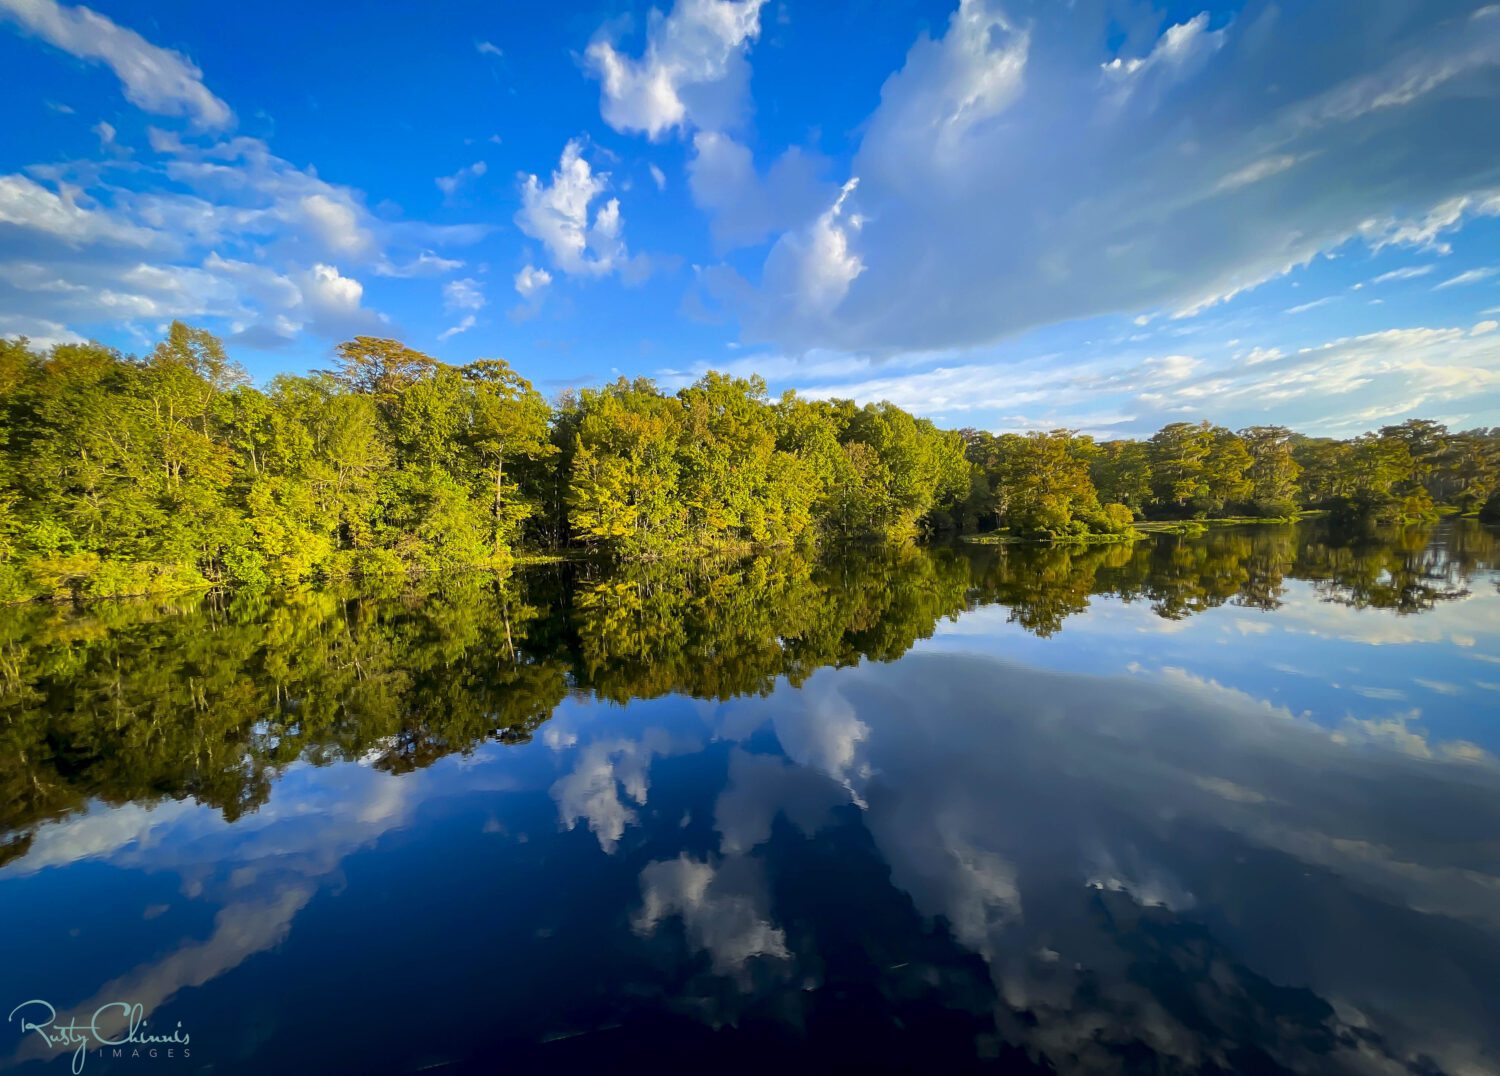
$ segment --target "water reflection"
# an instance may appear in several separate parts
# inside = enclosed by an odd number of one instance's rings
[[[184,603],[0,611],[0,798],[8,861],[0,870],[0,913],[29,929],[7,932],[0,975],[4,998],[48,997],[71,1012],[125,996],[194,1029],[198,1061],[220,1071],[405,1071],[428,1065],[520,1068],[658,1062],[680,1049],[739,1068],[802,1050],[810,1064],[1099,1070],[1489,1071],[1500,1050],[1500,777],[1491,722],[1500,681],[1500,605],[1492,534],[1453,523],[1437,531],[1345,539],[1314,527],[1219,531],[1128,546],[878,551],[817,562],[785,557],[609,577],[586,565],[543,570],[503,583],[479,575],[357,596],[331,592]],[[423,1034],[328,1035],[390,1011]]]

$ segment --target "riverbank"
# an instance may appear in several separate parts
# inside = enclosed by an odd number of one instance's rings
[[[973,544],[1022,544],[1033,545],[1104,544],[1137,541],[1154,534],[1202,535],[1211,527],[1294,524],[1302,520],[1327,515],[1326,511],[1317,510],[1281,517],[1259,517],[1243,516],[1180,520],[1138,521],[1133,524],[1130,531],[1117,534],[1094,534],[1048,538],[1042,537],[1030,538],[999,531],[960,536],[960,540]]]

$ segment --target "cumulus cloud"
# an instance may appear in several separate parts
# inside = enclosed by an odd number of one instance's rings
[[[516,292],[525,299],[531,299],[540,295],[552,283],[552,276],[544,269],[540,269],[531,265],[527,265],[515,275],[514,284]]]
[[[538,314],[552,281],[552,275],[544,269],[528,264],[515,274],[513,281],[514,287],[521,300],[508,311],[508,316],[515,322],[525,321]]]
[[[609,173],[595,172],[582,155],[582,143],[576,139],[568,141],[549,183],[543,183],[537,175],[525,175],[520,190],[522,205],[514,220],[522,232],[543,244],[556,268],[571,275],[602,276],[624,265],[627,257],[619,199],[603,197],[609,182]],[[596,209],[590,210],[597,199],[603,202]]]
[[[825,286],[831,244],[807,241],[806,228],[790,229],[769,255],[757,281],[720,270],[710,281],[719,298],[739,313],[747,335],[798,352],[815,346],[880,354],[983,345],[1031,327],[1110,312],[1203,310],[1351,241],[1444,250],[1443,238],[1472,216],[1500,214],[1492,163],[1500,153],[1500,127],[1492,122],[1500,57],[1500,15],[1459,3],[1402,4],[1403,17],[1372,19],[1358,0],[1292,7],[1254,0],[1222,26],[1204,14],[1168,26],[1137,9],[1090,0],[1066,8],[1036,8],[1023,23],[996,0],[963,0],[940,36],[919,38],[884,87],[847,173],[859,180],[823,233],[838,232],[837,287]],[[1112,50],[1111,26],[1128,30]]]
[[[653,11],[644,55],[638,62],[621,56],[605,35],[597,37],[588,54],[590,69],[603,82],[602,114],[615,130],[641,132],[654,140],[674,131],[693,139],[688,166],[689,191],[695,204],[709,214],[714,242],[720,251],[757,244],[781,232],[803,229],[835,200],[839,188],[824,178],[829,163],[818,154],[793,146],[778,155],[764,175],[756,167],[750,148],[727,132],[741,121],[748,71],[745,53],[758,34],[761,0],[680,0],[667,17]],[[649,169],[658,190],[665,190],[666,176],[654,163]]]
[[[24,174],[0,175],[0,309],[27,310],[27,325],[11,319],[4,332],[56,343],[97,326],[149,335],[166,318],[223,319],[223,328],[237,344],[279,348],[301,331],[330,336],[380,329],[384,319],[364,305],[363,273],[399,278],[448,274],[464,264],[434,252],[430,245],[473,241],[479,229],[384,221],[370,211],[361,192],[289,164],[256,138],[186,141],[175,133],[154,129],[147,132],[152,155],[134,163],[101,167],[84,163],[32,167]]]
[[[851,245],[851,236],[858,232],[864,220],[859,215],[846,213],[846,205],[850,195],[858,188],[859,179],[855,178],[847,182],[829,207],[806,228],[783,235],[771,250],[765,266],[765,297],[773,304],[807,321],[827,316],[841,303],[856,278],[865,271],[865,263]]]
[[[296,213],[322,243],[331,251],[348,255],[359,255],[367,252],[374,243],[368,229],[361,225],[357,209],[346,200],[319,193],[303,196],[297,203]]]
[[[361,282],[340,272],[336,266],[319,263],[302,273],[298,282],[302,298],[302,307],[308,315],[307,325],[321,335],[339,335],[351,328],[367,327],[376,328],[380,320],[362,307],[364,289]]]
[[[86,7],[65,6],[53,0],[0,0],[0,18],[83,61],[107,65],[119,79],[126,97],[143,110],[160,115],[185,117],[200,128],[224,128],[235,120],[229,106],[205,87],[200,69],[184,54],[154,45],[139,34]]]
[[[601,82],[601,111],[606,122],[618,132],[641,132],[654,139],[689,125],[710,128],[730,127],[740,109],[749,72],[743,53],[759,34],[759,15],[766,0],[677,0],[669,14],[653,9],[649,15],[643,54],[637,59],[623,54],[603,31],[588,47],[584,56],[589,73]]]

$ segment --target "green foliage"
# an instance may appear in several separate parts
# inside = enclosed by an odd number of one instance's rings
[[[1292,448],[1293,434],[1283,426],[1256,426],[1238,432],[1251,461],[1246,473],[1250,486],[1248,499],[1259,516],[1282,517],[1295,513],[1297,507],[1298,479],[1303,469],[1294,457]]]
[[[1003,525],[1020,537],[1052,539],[1083,536],[1092,532],[1094,524],[1107,522],[1088,471],[1085,448],[1092,443],[1076,437],[1068,430],[1057,430],[1049,433],[1033,432],[1023,436],[1008,433],[996,440],[994,479],[997,514]]]
[[[1245,502],[1252,492],[1253,483],[1247,476],[1253,463],[1243,441],[1229,430],[1204,422],[1196,424],[1180,422],[1164,426],[1146,443],[1154,504],[1166,514],[1202,517],[1222,512],[1227,505]]]
[[[1500,475],[1500,430],[1453,432],[1418,419],[1349,441],[1313,440],[1270,425],[1234,432],[1206,423],[1172,422],[1146,441],[1096,442],[1070,431],[997,436],[978,430],[946,431],[893,405],[768,397],[764,380],[712,373],[671,395],[644,378],[566,394],[553,406],[501,359],[450,366],[394,340],[360,337],[338,346],[336,369],[252,385],[211,334],[174,322],[152,353],[138,359],[95,344],[61,345],[39,354],[22,341],[0,342],[0,600],[158,594],[230,583],[254,588],[333,578],[507,567],[521,549],[574,545],[630,561],[986,531],[1039,540],[1096,540],[1134,535],[1132,521],[1251,515],[1278,519],[1312,507],[1379,524],[1431,519],[1440,504],[1464,512],[1492,511]]]
[[[561,421],[572,433],[569,473],[569,521],[575,538],[633,560],[684,553],[793,544],[818,539],[908,538],[945,523],[967,489],[968,472],[959,438],[888,404],[858,408],[851,402],[812,403],[790,394],[771,404],[761,378],[739,379],[712,373],[671,397],[647,380],[621,381],[599,390],[586,390],[569,400]]]
[[[1453,434],[1438,423],[1413,420],[1349,441],[1307,438],[1277,426],[1254,426],[1235,433],[1208,423],[1173,422],[1144,442],[1120,440],[1098,443],[1062,430],[1046,434],[996,436],[972,429],[960,431],[971,468],[968,494],[953,509],[953,524],[965,533],[995,529],[999,534],[1047,540],[1097,538],[1131,530],[1126,512],[1158,531],[1162,523],[1231,518],[1287,519],[1309,509],[1329,509],[1341,520],[1377,525],[1421,522],[1435,518],[1442,504],[1463,512],[1499,516],[1500,430],[1474,430]],[[1078,474],[1077,460],[1086,462],[1087,475]]]
[[[1146,445],[1136,441],[1110,441],[1098,444],[1090,462],[1090,475],[1101,500],[1123,504],[1135,513],[1142,514],[1152,499],[1151,471]]]
[[[945,619],[979,605],[999,605],[1021,629],[1043,636],[1057,633],[1097,595],[1113,595],[1174,621],[1228,604],[1274,609],[1292,578],[1308,580],[1328,602],[1414,613],[1467,596],[1473,572],[1500,564],[1496,535],[1469,520],[1447,524],[1441,562],[1435,565],[1424,528],[1391,529],[1351,539],[1321,522],[1209,532],[1198,539],[1163,533],[1142,542],[921,548],[908,544],[853,546],[812,557],[794,549],[747,557],[603,566],[597,563],[553,565],[505,575],[473,572],[263,592],[252,590],[89,605],[27,603],[0,608],[0,860],[45,822],[103,803],[193,798],[234,819],[264,804],[279,773],[294,763],[361,759],[387,772],[406,772],[489,741],[526,742],[572,690],[619,702],[674,693],[715,700],[770,692],[780,677],[799,685],[819,668],[898,658]]]
[[[339,371],[306,377],[278,376],[263,390],[252,388],[212,335],[173,322],[164,341],[145,359],[129,358],[95,345],[60,345],[44,357],[17,343],[0,350],[0,381],[8,388],[0,414],[0,589],[5,600],[62,595],[98,597],[164,593],[231,582],[255,586],[358,573],[426,571],[505,564],[539,501],[535,467],[555,455],[547,403],[499,359],[452,368],[392,341],[361,338],[341,346]]]

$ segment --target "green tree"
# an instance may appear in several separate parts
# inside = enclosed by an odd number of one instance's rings
[[[1293,433],[1281,426],[1256,426],[1239,431],[1239,436],[1249,455],[1251,462],[1246,474],[1250,484],[1249,499],[1257,514],[1268,516],[1285,516],[1297,511],[1298,480],[1302,469],[1294,457],[1292,449]]]
[[[1147,446],[1138,441],[1118,440],[1099,443],[1090,463],[1090,476],[1102,501],[1124,504],[1137,514],[1143,514],[1152,497],[1152,476]]]
[[[1212,427],[1206,422],[1200,423],[1176,422],[1165,426],[1150,438],[1147,444],[1147,453],[1150,466],[1153,500],[1155,504],[1181,514],[1190,513],[1208,495],[1207,464],[1214,445]]]

